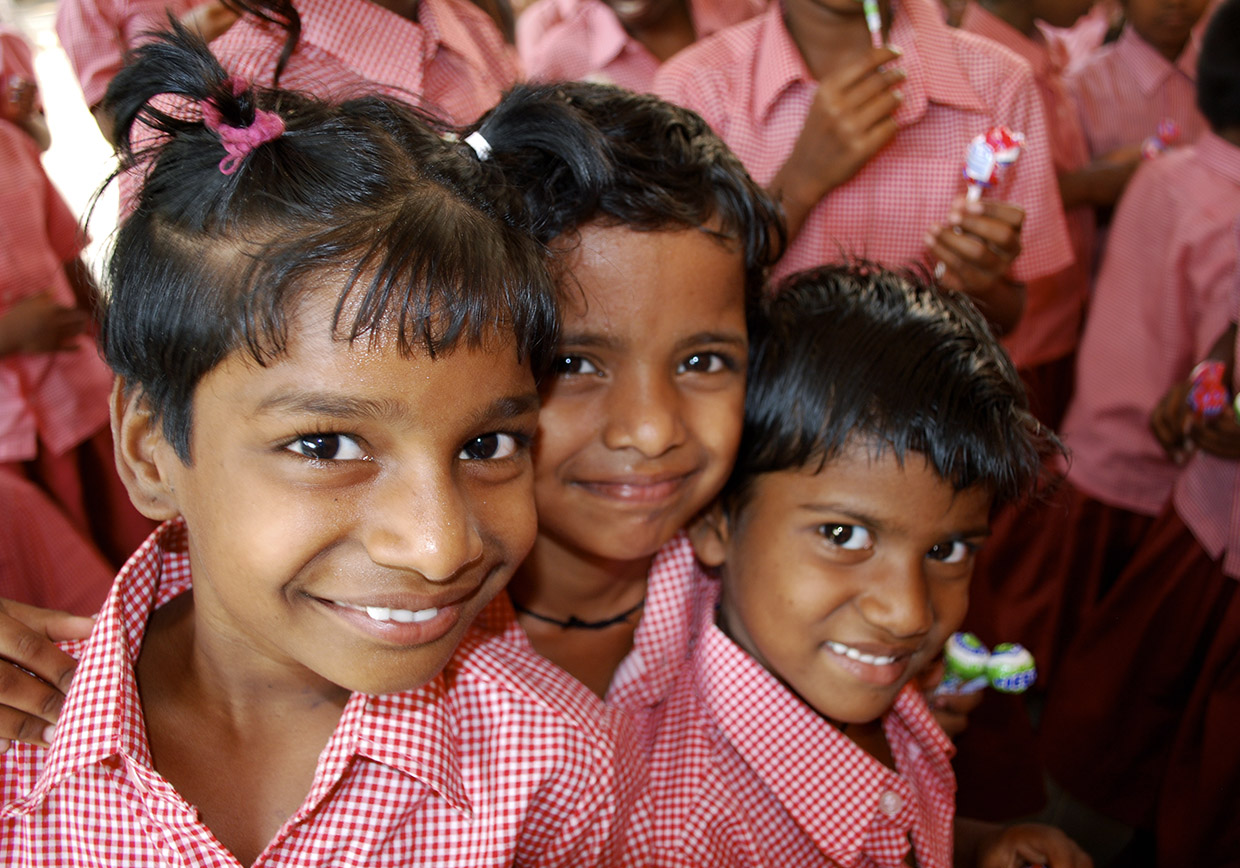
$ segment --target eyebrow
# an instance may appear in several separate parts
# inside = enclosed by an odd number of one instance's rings
[[[385,400],[374,400],[348,395],[340,395],[309,391],[284,391],[271,396],[262,401],[255,410],[255,414],[276,413],[292,413],[340,419],[394,419],[406,413],[400,402]],[[471,413],[467,421],[467,428],[492,420],[514,418],[539,410],[539,397],[535,390],[501,397]]]
[[[729,344],[740,348],[746,346],[747,342],[745,335],[737,331],[703,331],[688,336],[678,341],[674,347],[678,350],[705,344]],[[563,332],[559,344],[579,347],[617,349],[621,347],[623,343],[607,335],[591,332]]]

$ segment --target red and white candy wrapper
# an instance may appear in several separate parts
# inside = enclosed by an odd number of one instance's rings
[[[978,201],[981,197],[983,190],[996,184],[1002,171],[1016,162],[1024,145],[1024,135],[1002,126],[996,126],[972,140],[967,150],[964,176],[968,180],[967,201]]]
[[[1229,401],[1228,389],[1224,381],[1225,367],[1223,361],[1207,360],[1196,365],[1191,374],[1191,386],[1187,400],[1193,415],[1199,420],[1217,417],[1228,407]]]
[[[1158,125],[1155,135],[1149,137],[1142,142],[1141,155],[1143,159],[1154,159],[1179,141],[1181,133],[1177,124],[1170,118],[1165,118]]]

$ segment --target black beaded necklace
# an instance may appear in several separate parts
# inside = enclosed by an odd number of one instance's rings
[[[608,619],[596,621],[589,621],[583,620],[574,615],[565,620],[537,613],[513,601],[513,605],[516,611],[543,622],[558,626],[562,629],[600,630],[624,622],[643,607],[645,602],[644,596],[635,606],[616,616]]]

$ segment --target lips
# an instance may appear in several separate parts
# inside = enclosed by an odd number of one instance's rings
[[[909,671],[914,650],[865,644],[854,645],[828,640],[822,644],[840,667],[862,681],[876,686],[887,687],[901,682]]]
[[[655,503],[669,499],[681,491],[693,474],[689,471],[682,473],[669,473],[647,476],[634,475],[576,481],[576,486],[592,494],[622,503],[644,504]]]
[[[443,638],[459,623],[466,600],[474,593],[475,588],[469,594],[441,595],[434,597],[395,595],[380,596],[374,599],[337,599],[318,597],[311,597],[329,615],[375,642],[385,645],[409,647],[427,644]]]
[[[382,622],[411,623],[418,623],[432,619],[439,613],[439,608],[435,607],[415,610],[377,606],[362,606],[334,601],[334,605],[365,612],[373,620]]]

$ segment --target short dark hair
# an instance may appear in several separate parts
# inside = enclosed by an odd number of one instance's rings
[[[509,190],[522,196],[536,236],[545,243],[594,221],[646,231],[699,227],[737,244],[743,254],[750,299],[759,298],[768,268],[785,244],[785,230],[778,207],[698,114],[650,95],[637,94],[614,86],[583,82],[517,85],[476,126],[492,148],[488,158],[501,166]]]
[[[723,494],[726,509],[741,509],[754,478],[762,474],[827,464],[849,444],[859,439],[880,451],[890,448],[901,461],[908,452],[919,452],[958,491],[981,485],[994,491],[996,506],[1025,494],[1039,476],[1042,461],[1058,444],[1031,414],[1020,378],[982,316],[965,295],[940,291],[916,271],[891,271],[871,263],[857,262],[820,268],[790,276],[764,305],[750,336],[751,355],[743,434],[736,463]]]
[[[373,97],[332,104],[296,93],[253,89],[234,83],[198,37],[175,25],[173,32],[142,46],[110,85],[105,103],[117,123],[123,169],[143,172],[142,190],[119,230],[108,266],[100,339],[106,360],[130,387],[139,387],[181,459],[189,463],[193,391],[203,376],[236,350],[246,351],[260,364],[282,353],[294,304],[307,292],[337,291],[335,332],[348,341],[396,333],[400,352],[446,353],[462,343],[473,346],[497,332],[515,337],[518,351],[539,373],[548,369],[557,338],[557,303],[542,247],[523,230],[524,216],[497,211],[460,179],[479,170],[455,150],[444,145],[432,120],[395,100]],[[231,175],[222,172],[223,142],[203,121],[198,107],[212,104],[228,127],[249,128],[259,112],[276,113],[286,126],[283,134],[249,151]],[[154,147],[137,148],[131,142],[158,136]]]
[[[1197,86],[1197,105],[1215,132],[1240,129],[1240,0],[1226,0],[1216,8],[1211,16],[1202,41],[1198,63]]]

